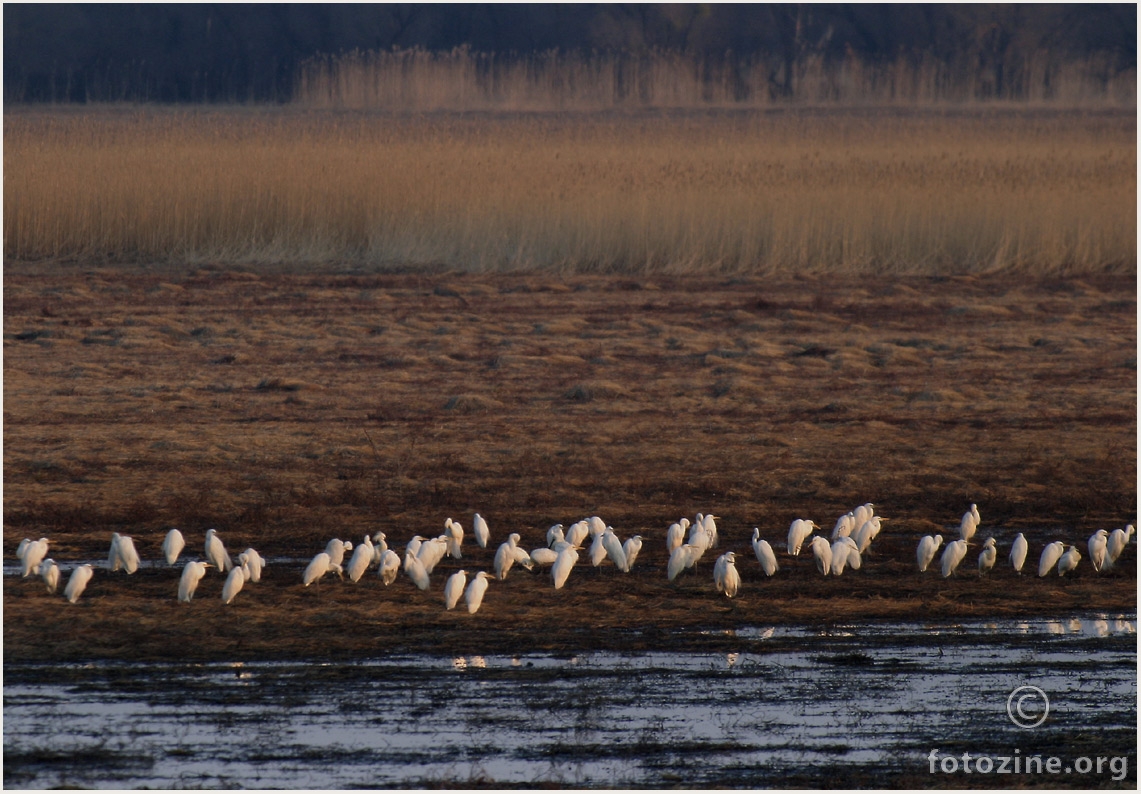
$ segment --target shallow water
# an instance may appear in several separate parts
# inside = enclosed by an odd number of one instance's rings
[[[1058,620],[857,625],[822,630],[785,627],[749,628],[732,633],[740,647],[735,653],[586,653],[575,656],[395,656],[349,664],[249,663],[190,665],[153,664],[15,665],[4,671],[4,786],[340,788],[450,785],[655,787],[892,785],[897,781],[941,787],[957,781],[930,771],[929,752],[1008,755],[1127,754],[1127,775],[1115,782],[1108,766],[1088,784],[1132,786],[1136,780],[1136,615],[1082,615]],[[1034,730],[1019,729],[1006,714],[1009,693],[1024,683],[1040,687],[1050,698],[1048,721]],[[993,786],[1049,784],[1044,776],[958,779],[958,783]],[[1069,743],[1074,736],[1106,736],[1105,750]]]

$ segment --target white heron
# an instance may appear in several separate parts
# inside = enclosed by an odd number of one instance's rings
[[[788,535],[786,547],[787,553],[791,556],[798,556],[804,542],[812,533],[816,526],[813,521],[801,519],[796,519],[791,523]]]
[[[365,573],[373,557],[373,551],[370,537],[366,534],[363,539],[363,541],[354,548],[353,554],[345,571],[353,583],[357,583]]]
[[[1087,545],[1090,557],[1090,561],[1095,572],[1102,572],[1106,561],[1108,540],[1108,531],[1104,529],[1098,529],[1089,539]]]
[[[445,522],[445,530],[447,555],[455,559],[462,559],[462,544],[464,533],[462,526],[448,517]]]
[[[854,512],[851,511],[839,517],[835,525],[830,539],[834,542],[841,537],[848,537],[856,529]]]
[[[551,570],[554,587],[557,590],[562,588],[567,580],[575,564],[579,561],[578,547],[568,543],[558,554],[558,556]]]
[[[479,571],[468,585],[464,595],[469,614],[473,614],[479,610],[486,591],[488,587],[489,574],[483,571]]]
[[[166,563],[173,566],[176,562],[178,558],[185,546],[185,539],[181,532],[177,528],[173,528],[168,531],[165,537],[162,545],[162,549]]]
[[[1075,546],[1071,545],[1067,551],[1060,557],[1057,567],[1059,576],[1063,576],[1076,568],[1081,558],[1080,554]]]
[[[506,541],[501,544],[498,548],[494,560],[494,565],[496,576],[499,580],[504,580],[516,560],[514,551],[521,536],[517,533],[511,533]]]
[[[319,580],[323,577],[331,570],[337,573],[339,577],[343,577],[343,572],[341,566],[331,562],[330,555],[326,552],[319,552],[311,561],[303,573],[303,585],[307,587],[314,582]]]
[[[262,572],[265,565],[265,561],[257,551],[251,547],[246,549],[243,553],[245,557],[249,573],[248,580],[255,583],[260,582]]]
[[[853,526],[853,531],[857,530],[865,523],[869,520],[874,517],[874,504],[869,502],[862,505],[852,510],[854,519]]]
[[[547,530],[546,536],[547,548],[553,548],[556,543],[566,540],[565,539],[564,524],[556,523]]]
[[[1020,574],[1024,565],[1028,551],[1028,543],[1023,533],[1019,533],[1013,543],[1009,556],[1010,563],[1015,571]]]
[[[467,576],[466,571],[461,569],[450,576],[446,582],[444,589],[444,601],[446,610],[450,610],[454,608],[463,594],[467,581]]]
[[[581,546],[590,532],[588,521],[582,520],[575,523],[568,527],[565,534],[565,540],[571,545],[576,547]]]
[[[418,588],[423,591],[429,590],[430,582],[430,576],[425,567],[418,557],[406,553],[404,564],[404,569],[409,577]]]
[[[966,540],[960,539],[947,544],[941,558],[941,573],[944,578],[950,577],[958,567],[966,555],[968,544]]]
[[[976,504],[972,503],[969,510],[962,515],[960,526],[960,538],[969,542],[976,532],[981,519]]]
[[[776,556],[771,546],[767,541],[760,538],[759,528],[755,527],[752,539],[752,545],[755,555],[763,570],[766,576],[772,577],[778,570],[778,564]]]
[[[603,546],[606,554],[620,571],[628,572],[628,567],[625,554],[622,543],[611,527],[607,527],[601,537]]]
[[[433,573],[434,569],[443,559],[447,555],[448,547],[448,539],[444,536],[440,536],[435,538],[424,540],[421,544],[416,556],[422,564],[429,575]]]
[[[921,572],[925,572],[928,568],[943,541],[942,535],[927,535],[922,537],[918,545],[916,554],[918,569]]]
[[[185,563],[179,584],[178,593],[178,602],[189,603],[192,599],[199,583],[204,576],[210,563],[194,561]]]
[[[16,557],[22,561],[27,548],[32,542],[30,538],[24,538],[19,542],[16,552]]]
[[[871,516],[873,517],[864,522],[852,536],[861,554],[865,553],[870,546],[871,542],[877,537],[882,528],[882,523],[890,519],[880,516]]]
[[[715,548],[718,544],[718,531],[715,521],[721,518],[710,514],[706,514],[703,519],[703,526],[705,530],[711,537],[711,547]]]
[[[221,572],[229,572],[233,567],[233,563],[221,539],[217,534],[216,529],[207,529],[204,548],[206,560]]]
[[[827,539],[821,536],[814,536],[811,540],[811,546],[817,570],[822,574],[826,575],[830,572],[832,560],[832,549]]]
[[[991,537],[986,540],[982,550],[978,558],[979,575],[985,574],[993,568],[997,558],[997,550],[995,538]]]
[[[1134,526],[1130,524],[1123,529],[1119,528],[1114,530],[1110,533],[1107,543],[1106,563],[1103,567],[1106,571],[1113,566],[1128,544],[1134,532]]]
[[[233,567],[228,576],[224,584],[221,597],[224,605],[229,605],[242,589],[245,583],[250,578],[250,569],[244,553],[238,556],[238,564]]]
[[[35,574],[39,575],[41,564],[46,557],[49,549],[49,540],[46,538],[41,538],[35,541],[31,541],[24,546],[22,557],[22,576],[25,577]]]
[[[594,567],[599,567],[607,555],[602,533],[593,536],[593,540],[588,552],[591,565]]]
[[[479,513],[475,513],[473,517],[473,521],[472,525],[477,544],[482,548],[486,548],[490,538],[490,534],[487,522]]]
[[[586,520],[588,524],[589,534],[593,537],[600,535],[605,531],[607,525],[599,516],[595,515],[590,517]]]
[[[1038,574],[1039,577],[1044,577],[1058,562],[1065,551],[1064,543],[1060,541],[1056,541],[1047,545],[1040,556]]]
[[[386,549],[382,555],[378,565],[378,575],[382,580],[385,586],[390,585],[396,579],[401,567],[401,561],[399,555],[394,551],[390,549]]]
[[[94,570],[91,564],[83,564],[74,569],[65,588],[64,595],[68,602],[74,604],[83,592],[94,574]]]
[[[111,571],[118,571],[121,566],[128,574],[132,574],[137,571],[140,560],[132,538],[118,533],[113,533],[108,559],[108,566]]]
[[[625,572],[629,572],[633,565],[642,547],[643,541],[641,535],[634,535],[626,540],[623,546],[623,550],[626,560]]]
[[[417,534],[410,540],[406,546],[406,554],[405,559],[407,560],[409,553],[413,556],[417,556],[422,545],[426,538]]]
[[[48,593],[55,594],[60,580],[60,569],[53,559],[44,559],[40,566],[41,575],[46,586]]]
[[[841,575],[846,567],[850,567],[855,570],[859,569],[861,562],[860,554],[856,543],[850,536],[843,536],[832,543],[831,549],[832,555],[830,572],[834,575]]]
[[[667,566],[667,572],[668,580],[672,582],[684,570],[694,566],[703,553],[705,549],[687,543],[676,548],[671,554]]]
[[[553,565],[558,557],[558,552],[554,549],[546,547],[541,547],[531,551],[529,556],[533,563],[539,567]]]
[[[684,518],[679,522],[676,522],[670,525],[667,530],[666,539],[667,553],[671,554],[674,550],[685,542],[685,531],[689,524],[688,519]]]
[[[330,564],[341,565],[343,564],[345,553],[353,550],[353,545],[351,541],[343,541],[337,538],[333,538],[326,544],[325,551],[330,557]]]
[[[386,540],[387,536],[383,531],[377,531],[372,535],[373,553],[372,564],[379,565],[383,558],[384,554],[388,549]]]
[[[740,586],[740,577],[735,565],[735,552],[727,552],[716,559],[713,571],[713,578],[716,589],[732,599],[737,593]]]

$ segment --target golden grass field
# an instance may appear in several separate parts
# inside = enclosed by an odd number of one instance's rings
[[[180,527],[197,557],[206,528],[215,526],[234,554],[251,545],[276,563],[223,609],[217,573],[205,579],[191,605],[176,603],[178,570],[146,567],[133,577],[100,571],[75,607],[35,581],[4,577],[4,660],[104,658],[341,658],[403,650],[467,653],[717,645],[742,625],[1065,615],[1136,610],[1136,545],[1129,546],[1114,572],[1098,577],[1084,558],[1075,575],[1040,579],[1030,573],[1046,541],[1084,543],[1092,531],[1136,521],[1136,291],[1134,273],[1064,277],[1015,274],[866,277],[845,272],[801,276],[505,274],[427,270],[387,273],[329,267],[317,272],[217,264],[194,267],[8,262],[4,288],[4,551],[9,565],[20,538],[47,536],[58,562],[105,558],[112,530],[132,535],[145,560],[156,560],[166,529]],[[488,517],[494,546],[513,530],[533,549],[551,524],[599,514],[623,536],[642,534],[646,547],[630,575],[580,562],[563,591],[554,592],[548,576],[519,571],[492,585],[477,616],[442,610],[442,582],[459,563],[441,563],[426,594],[402,576],[386,590],[371,570],[357,586],[334,578],[302,588],[301,567],[334,536],[352,539],[381,528],[398,549],[414,534],[436,536],[450,515],[470,531],[475,510]],[[828,531],[839,515],[868,500],[890,518],[861,571],[825,578],[815,573],[810,557],[788,558],[782,546],[792,518],[812,518]],[[667,524],[699,510],[721,516],[721,550],[737,550],[744,585],[732,602],[713,591],[711,554],[673,585],[665,580]],[[999,539],[999,564],[989,577],[977,576],[975,545],[956,578],[915,572],[914,553],[919,536],[940,529],[950,538],[971,501],[984,517],[978,536]],[[783,570],[764,581],[747,543],[755,526],[776,547]],[[1005,557],[1018,531],[1030,538],[1027,575],[1014,576]],[[468,537],[463,564],[470,571],[490,568],[494,549],[479,550]]]
[[[4,253],[6,263],[269,264],[302,267],[335,263],[378,269],[429,266],[472,272],[539,270],[556,273],[937,275],[998,272],[1037,275],[1133,274],[1136,270],[1136,110],[1066,110],[978,104],[929,108],[809,108],[578,113],[396,113],[290,108],[7,108],[4,119]]]

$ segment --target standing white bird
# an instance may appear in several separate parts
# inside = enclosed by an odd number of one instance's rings
[[[703,547],[691,545],[687,543],[677,548],[672,552],[667,565],[667,572],[668,580],[672,582],[682,571],[695,565],[704,551]]]
[[[1056,541],[1047,545],[1044,549],[1040,557],[1038,575],[1040,577],[1045,577],[1050,570],[1058,562],[1065,550],[1064,542]]]
[[[463,594],[467,581],[466,571],[461,569],[450,576],[446,582],[444,590],[444,601],[446,610],[450,610],[454,608]]]
[[[382,555],[378,565],[378,575],[382,580],[385,586],[391,585],[395,580],[401,568],[401,561],[398,554],[394,551],[390,549],[386,549]]]
[[[192,561],[185,564],[180,580],[178,592],[178,601],[186,603],[191,601],[199,583],[205,575],[209,563]]]
[[[832,549],[827,539],[821,536],[814,536],[811,540],[811,546],[817,570],[822,574],[827,575],[831,569],[832,557]]]
[[[246,563],[248,567],[248,580],[255,583],[260,582],[262,571],[265,565],[265,561],[256,550],[251,547],[246,549],[243,553],[246,559]]]
[[[372,535],[373,549],[373,553],[372,564],[379,565],[385,553],[388,549],[386,538],[386,534],[382,531],[377,531]]]
[[[629,572],[633,565],[641,549],[643,541],[641,535],[635,535],[625,541],[623,545],[623,550],[626,560],[625,572]]]
[[[60,576],[60,570],[57,564],[50,558],[43,561],[40,566],[42,578],[49,594],[55,594],[58,587]]]
[[[706,532],[710,535],[711,539],[710,547],[715,548],[718,544],[718,532],[715,520],[721,518],[707,513],[703,518],[703,526]]]
[[[429,590],[430,582],[430,576],[425,567],[418,557],[408,554],[407,553],[404,562],[404,569],[408,576],[419,589],[423,591]]]
[[[1067,551],[1061,556],[1058,562],[1058,572],[1059,576],[1063,576],[1076,568],[1081,558],[1080,554],[1075,546],[1071,545]]]
[[[1011,551],[1009,557],[1012,567],[1020,575],[1028,552],[1028,543],[1023,533],[1019,533],[1012,545]]]
[[[606,554],[620,571],[628,572],[628,567],[625,554],[622,543],[611,527],[607,527],[601,537]]]
[[[854,570],[860,568],[860,559],[858,547],[852,538],[845,536],[837,539],[831,546],[831,565],[830,570],[832,575],[841,575],[846,567],[850,565]]]
[[[464,534],[462,526],[448,517],[445,523],[445,530],[447,555],[455,559],[462,559],[462,552],[461,548]]]
[[[877,537],[882,528],[882,523],[890,519],[880,516],[872,516],[872,518],[868,519],[852,536],[861,554],[865,553],[870,546],[871,542]]]
[[[548,528],[546,535],[547,548],[553,548],[555,544],[565,540],[564,525],[560,523],[557,523]]]
[[[1096,572],[1101,572],[1105,564],[1107,553],[1108,535],[1108,531],[1104,529],[1099,529],[1089,538],[1087,546],[1089,552],[1091,564]]]
[[[562,588],[567,580],[575,564],[578,562],[579,556],[576,546],[568,544],[558,554],[557,558],[551,569],[554,588],[557,590]]]
[[[854,521],[853,532],[861,526],[869,520],[874,517],[874,504],[869,502],[858,507],[853,510]]]
[[[206,560],[220,571],[228,573],[233,567],[233,563],[220,537],[218,537],[216,530],[212,528],[207,530],[204,549]]]
[[[565,534],[565,539],[571,546],[581,546],[589,534],[589,525],[587,521],[583,520],[575,523],[568,527]]]
[[[786,547],[787,553],[792,556],[798,556],[804,542],[812,533],[816,526],[811,520],[796,519],[791,523],[788,535]]]
[[[475,513],[473,517],[473,532],[475,536],[477,544],[482,548],[486,548],[490,538],[490,534],[487,522],[479,513]]]
[[[428,574],[431,575],[434,569],[447,554],[448,548],[448,540],[444,535],[423,541],[416,556],[420,561]]]
[[[920,539],[916,555],[919,572],[925,572],[928,568],[944,539],[941,535],[927,535]]]
[[[766,576],[772,577],[777,571],[778,567],[777,558],[771,546],[767,541],[760,538],[759,529],[755,527],[752,540],[752,545],[755,555],[763,570]]]
[[[94,574],[93,567],[89,564],[83,564],[74,569],[65,588],[64,595],[67,600],[72,604],[76,603]]]
[[[856,529],[854,512],[850,512],[839,517],[835,525],[830,539],[834,542],[841,537],[848,537]]]
[[[118,570],[121,565],[129,575],[137,571],[140,560],[132,538],[118,533],[113,533],[108,560],[109,567],[113,572]]]
[[[602,533],[593,536],[593,540],[589,550],[589,556],[592,567],[599,567],[607,555]]]
[[[476,574],[474,579],[468,585],[464,595],[469,614],[473,614],[479,610],[485,593],[488,587],[489,574],[483,571],[481,571]]]
[[[589,527],[589,532],[592,537],[600,535],[606,530],[606,523],[598,516],[596,515],[586,519]]]
[[[337,538],[333,538],[327,544],[324,551],[330,556],[330,565],[342,565],[345,553],[353,549],[353,545],[351,541],[343,541]]]
[[[740,586],[740,577],[735,565],[735,552],[727,552],[719,557],[715,563],[713,573],[713,578],[716,589],[732,599],[737,593]]]
[[[175,528],[171,528],[165,536],[162,546],[164,557],[168,565],[174,565],[185,546],[185,540],[181,532]]]
[[[976,504],[972,503],[969,510],[962,515],[960,526],[960,538],[969,542],[975,534],[981,519]]]
[[[531,551],[529,556],[534,565],[543,566],[553,565],[558,557],[558,552],[554,549],[546,547],[541,547]]]
[[[685,542],[685,531],[689,524],[689,520],[684,518],[679,522],[672,523],[667,530],[666,539],[667,553],[672,554],[674,550]]]
[[[39,574],[41,565],[43,561],[46,557],[49,549],[49,540],[45,537],[38,540],[29,542],[23,549],[22,560],[22,576],[26,577],[33,574]]]
[[[504,580],[516,560],[514,550],[521,537],[518,533],[511,533],[506,541],[501,544],[497,550],[494,560],[494,566],[496,573],[496,577],[500,580]]]
[[[335,571],[337,574],[343,578],[343,574],[341,566],[331,562],[330,555],[326,552],[319,552],[311,561],[303,573],[303,585],[307,587],[315,581],[319,581],[323,577],[331,570]]]
[[[224,585],[221,597],[224,605],[230,604],[236,596],[242,589],[250,574],[249,566],[244,554],[240,554],[238,558],[239,564],[234,566],[230,572]]]
[[[405,560],[407,560],[409,554],[413,556],[417,556],[421,548],[423,543],[426,539],[422,536],[415,534],[406,546],[406,553]]]
[[[27,547],[33,542],[28,538],[24,538],[19,542],[16,552],[16,556],[22,563]]]
[[[1134,526],[1130,524],[1123,529],[1119,528],[1112,531],[1107,542],[1106,562],[1102,569],[1107,570],[1113,566],[1128,544],[1134,532]]]
[[[941,573],[944,578],[950,577],[958,567],[966,555],[968,544],[966,540],[961,539],[948,543],[941,558]]]
[[[979,571],[980,575],[985,574],[993,568],[997,558],[996,540],[991,536],[985,543],[982,551],[979,556],[978,561]]]
[[[353,554],[347,567],[346,572],[352,582],[357,583],[364,574],[372,560],[373,554],[372,545],[370,537],[366,534],[363,539],[363,541],[354,548]]]

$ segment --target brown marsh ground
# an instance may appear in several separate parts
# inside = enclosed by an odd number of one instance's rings
[[[206,529],[215,526],[233,554],[251,545],[272,561],[263,578],[223,609],[219,574],[208,576],[191,605],[176,603],[178,571],[159,565],[129,576],[99,570],[77,606],[49,594],[38,580],[4,577],[4,660],[350,657],[401,649],[463,653],[677,646],[679,628],[699,647],[715,647],[734,627],[780,623],[816,624],[881,619],[916,621],[1136,610],[1136,547],[1130,546],[1112,574],[1096,576],[1085,558],[1073,576],[1039,578],[1031,572],[1046,541],[1084,544],[1091,532],[1132,522],[1136,514],[1136,289],[1133,275],[1060,279],[1020,277],[797,278],[320,273],[230,269],[7,267],[4,290],[4,554],[10,565],[20,538],[48,536],[57,562],[104,559],[111,531],[132,535],[145,560],[156,561],[165,531],[178,526],[196,558]],[[413,534],[436,536],[449,515],[464,524],[464,568],[490,570],[495,545],[516,531],[526,549],[540,545],[548,525],[595,514],[646,544],[631,574],[582,562],[557,593],[548,576],[516,570],[491,586],[478,615],[442,609],[442,582],[460,563],[442,562],[427,593],[402,576],[386,589],[371,569],[357,585],[331,578],[302,588],[300,569],[333,536],[354,540],[380,529],[399,550]],[[868,500],[890,518],[861,570],[827,578],[782,551],[790,520],[809,517],[829,531],[838,515]],[[665,580],[667,524],[700,511],[720,516],[721,550],[737,550],[744,584],[732,602],[714,592],[711,554],[673,585]],[[916,572],[913,553],[920,535],[941,530],[950,538],[971,501],[983,515],[978,538],[997,537],[1000,563],[986,578],[976,574],[976,544],[954,579]],[[754,526],[776,547],[782,570],[766,581],[748,547]],[[1026,573],[1014,576],[1005,557],[1018,531],[1031,540]],[[475,510],[490,521],[493,547],[478,550],[469,536]]]

